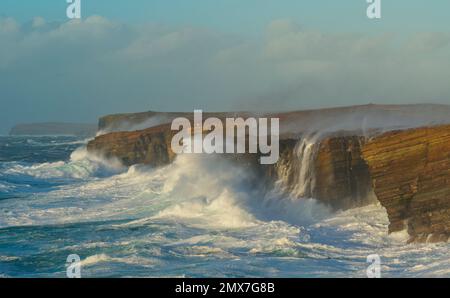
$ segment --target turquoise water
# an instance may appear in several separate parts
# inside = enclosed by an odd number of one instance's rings
[[[72,253],[81,256],[81,277],[350,277],[365,277],[367,267],[366,256],[379,253],[382,263],[382,276],[450,276],[449,244],[405,245],[405,233],[387,235],[387,218],[384,208],[376,205],[335,213],[312,199],[291,200],[274,191],[268,194],[262,193],[250,183],[249,171],[213,156],[192,155],[179,156],[172,165],[156,169],[143,166],[123,167],[118,162],[87,154],[84,148],[86,141],[71,137],[0,137],[0,277],[66,277],[66,257]]]

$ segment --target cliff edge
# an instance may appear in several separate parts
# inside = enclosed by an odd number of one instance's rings
[[[336,209],[349,209],[378,201],[386,210],[390,221],[389,232],[395,232],[406,229],[412,242],[427,242],[448,241],[450,233],[450,125],[446,124],[450,110],[447,106],[369,106],[271,114],[264,116],[280,117],[280,158],[275,165],[259,165],[258,154],[245,154],[233,159],[244,165],[249,165],[259,173],[262,178],[261,188],[277,188],[288,196],[296,198],[314,198]],[[173,161],[176,155],[169,149],[173,133],[167,123],[140,130],[114,132],[98,136],[88,144],[88,150],[119,159],[126,165],[142,163],[154,166],[166,165]],[[215,114],[219,119],[226,114]],[[180,115],[174,112],[169,118]]]
[[[369,140],[362,150],[364,160],[368,165],[375,193],[378,199],[386,209],[390,220],[389,232],[399,231],[406,228],[411,237],[410,241],[421,242],[428,242],[447,241],[450,234],[450,125],[430,127],[390,132]]]

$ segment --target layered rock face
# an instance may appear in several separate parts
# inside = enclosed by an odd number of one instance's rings
[[[88,151],[99,153],[108,158],[118,158],[124,165],[129,166],[140,163],[155,166],[165,165],[173,161],[175,155],[171,150],[171,140],[174,132],[170,130],[170,126],[164,125],[150,128],[145,130],[132,132],[114,132],[96,137],[93,141],[89,142],[87,146]]]
[[[450,126],[443,125],[437,126],[432,121],[424,127],[409,128],[409,123],[400,121],[394,122],[403,129],[394,131],[385,125],[380,127],[367,127],[363,116],[363,125],[357,124],[354,130],[338,130],[323,129],[323,123],[332,120],[344,123],[330,110],[326,110],[324,118],[317,117],[317,112],[312,111],[277,114],[280,119],[280,158],[275,165],[260,165],[258,161],[259,154],[241,154],[231,155],[231,159],[257,172],[261,189],[277,188],[293,198],[314,198],[336,209],[346,209],[364,205],[378,201],[386,208],[390,222],[389,231],[393,232],[406,229],[414,242],[433,241],[447,241],[450,231]],[[168,164],[174,160],[175,154],[169,149],[173,134],[168,123],[142,130],[129,132],[115,132],[100,136],[88,144],[88,150],[101,153],[108,157],[117,157],[126,165],[141,163],[157,166]],[[410,113],[396,106],[384,108],[377,107],[376,111],[391,115],[383,121]],[[348,123],[355,122],[355,116],[360,117],[365,108],[358,108],[357,114],[352,110],[352,119],[343,127],[348,128]],[[227,113],[207,115],[223,118]],[[373,119],[379,119],[376,112]],[[175,113],[171,117],[183,115]],[[420,124],[427,123],[423,118]],[[307,122],[308,128],[302,127]],[[338,109],[339,113],[346,109]]]
[[[289,195],[296,198],[314,198],[336,209],[345,209],[362,206],[375,201],[368,166],[362,158],[361,149],[365,138],[358,136],[331,136],[312,142],[307,138],[298,140],[290,139],[280,141],[280,157],[278,162],[267,170],[267,174],[272,180],[277,182],[277,186],[282,188]]]
[[[361,136],[342,136],[340,137],[333,137],[324,139],[320,144],[319,152],[315,161],[316,173],[316,186],[315,190],[312,194],[312,198],[319,197],[323,201],[335,207],[342,209],[346,209],[359,206],[363,206],[376,200],[372,188],[372,182],[370,176],[369,169],[365,161],[362,157],[361,152],[365,142],[365,138]]]
[[[363,157],[369,166],[375,192],[378,199],[387,210],[390,222],[389,232],[399,231],[406,228],[411,236],[411,241],[421,242],[430,241],[447,241],[450,234],[450,126],[438,126],[385,133],[368,141],[363,150]]]

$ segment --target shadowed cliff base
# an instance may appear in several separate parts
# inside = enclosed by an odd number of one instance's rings
[[[366,105],[360,106],[279,113],[258,113],[242,112],[220,113],[204,113],[204,117],[216,117],[222,119],[228,117],[280,117],[280,158],[275,165],[261,165],[257,162],[261,154],[237,154],[224,156],[257,173],[261,187],[267,190],[275,188],[294,198],[314,198],[336,209],[346,209],[367,205],[378,200],[387,211],[390,220],[389,233],[406,229],[412,242],[426,242],[447,241],[450,233],[450,124],[450,107],[445,105]],[[145,112],[145,113],[113,115],[102,117],[99,122],[99,131],[103,133],[87,144],[88,150],[118,159],[128,166],[141,163],[153,166],[167,165],[177,157],[170,148],[171,139],[176,132],[170,130],[170,122],[177,117],[191,118],[193,113],[171,113]]]

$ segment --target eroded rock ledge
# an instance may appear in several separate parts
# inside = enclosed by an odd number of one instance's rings
[[[127,132],[114,132],[98,136],[94,140],[89,142],[87,146],[88,151],[99,153],[108,158],[118,158],[124,165],[129,166],[136,164],[147,164],[153,166],[159,166],[169,164],[175,158],[175,154],[170,150],[171,139],[174,134],[169,125],[163,125],[139,131]]]
[[[387,133],[372,139],[366,143],[362,151],[364,159],[369,166],[372,182],[377,198],[387,210],[390,222],[389,231],[393,232],[407,229],[412,241],[419,242],[426,242],[447,241],[450,234],[450,126],[428,127]]]
[[[337,209],[346,209],[364,205],[377,200],[385,207],[390,221],[389,232],[394,232],[406,229],[412,242],[426,242],[447,241],[450,234],[450,125],[436,125],[383,132],[376,129],[369,133],[365,130],[341,131],[328,132],[312,139],[312,144],[304,141],[317,133],[307,132],[284,133],[280,139],[280,160],[274,165],[259,165],[257,155],[246,154],[231,158],[239,160],[239,164],[255,169],[263,179],[265,187],[279,187],[289,195],[296,197],[313,197]],[[129,132],[115,132],[99,136],[88,144],[88,151],[99,152],[107,157],[117,157],[126,165],[142,163],[158,167],[174,161],[175,155],[169,147],[173,134],[168,123],[142,130]],[[281,125],[288,125],[282,121]]]

